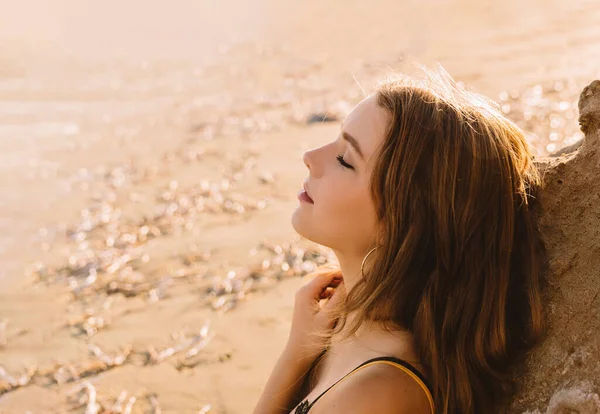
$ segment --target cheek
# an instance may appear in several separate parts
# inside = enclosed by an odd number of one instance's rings
[[[302,236],[316,243],[336,249],[363,249],[370,244],[375,230],[375,215],[367,183],[360,183],[343,176],[328,176],[328,180],[320,183],[319,191],[315,194],[315,204],[311,205],[305,204],[298,207],[294,212],[292,218],[292,224],[295,230]]]
[[[335,232],[346,237],[355,237],[356,234],[360,234],[371,230],[374,216],[374,209],[367,188],[363,187],[357,188],[356,184],[344,186],[342,185],[332,186],[323,193],[321,203],[314,205],[316,214],[322,223],[327,223],[327,227],[330,231]]]

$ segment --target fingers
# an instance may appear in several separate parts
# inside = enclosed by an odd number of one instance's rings
[[[312,298],[319,300],[323,298],[321,297],[328,287],[336,287],[340,284],[343,279],[339,270],[333,272],[329,271],[327,272],[319,273],[306,285],[302,287],[302,291]]]
[[[309,284],[313,285],[316,288],[320,287],[323,288],[329,285],[333,281],[341,281],[343,278],[340,270],[332,270],[329,269],[325,270],[316,272],[316,274]]]
[[[323,309],[329,309],[334,307],[344,299],[346,294],[344,282],[343,284],[343,280],[334,290],[326,304],[323,307]]]
[[[328,287],[321,293],[320,298],[321,299],[326,299],[332,296],[335,290],[333,287]]]
[[[342,283],[343,279],[334,278],[326,288],[322,291],[321,295],[321,299],[330,297],[335,291],[336,288]]]

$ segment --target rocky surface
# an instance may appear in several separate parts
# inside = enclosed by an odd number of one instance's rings
[[[533,351],[527,362],[527,373],[521,381],[522,389],[515,399],[511,408],[511,413],[548,414],[572,413],[589,414],[600,414],[600,81],[596,80],[582,90],[579,101],[579,123],[586,138],[553,156],[536,159],[537,165],[543,173],[544,183],[540,198],[542,208],[540,222],[548,253],[549,263],[546,298],[549,327],[548,335],[538,348]]]

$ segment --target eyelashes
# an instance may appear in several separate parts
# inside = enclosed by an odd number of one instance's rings
[[[336,156],[336,158],[341,165],[346,168],[353,169],[354,169],[354,167],[344,161],[343,156],[343,154],[339,154],[341,155]]]

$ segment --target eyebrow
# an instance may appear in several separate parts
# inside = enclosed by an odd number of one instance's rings
[[[342,131],[342,138],[349,142],[349,143],[355,150],[364,161],[364,156],[361,150],[357,140],[352,136],[346,132]]]

